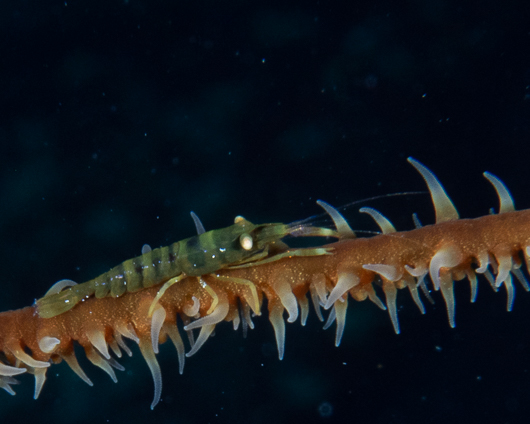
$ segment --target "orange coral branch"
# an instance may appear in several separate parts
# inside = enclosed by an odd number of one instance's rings
[[[205,283],[218,295],[218,303],[211,313],[212,297],[198,277],[188,277],[169,288],[150,318],[148,311],[160,287],[153,287],[116,298],[89,298],[64,314],[48,319],[40,318],[33,307],[0,313],[0,387],[11,393],[15,375],[26,372],[34,374],[36,381],[35,398],[40,393],[49,364],[64,359],[85,382],[92,384],[77,363],[73,351],[75,341],[83,347],[89,360],[103,369],[115,380],[113,368],[122,369],[113,356],[121,356],[121,350],[131,353],[123,337],[137,342],[155,380],[155,394],[152,407],[159,401],[162,386],[160,369],[156,359],[159,344],[169,336],[177,347],[182,372],[184,360],[184,345],[177,326],[177,316],[181,316],[192,347],[186,356],[191,356],[202,346],[220,321],[232,321],[236,329],[241,324],[252,327],[251,311],[259,315],[265,297],[268,304],[269,318],[275,330],[279,356],[283,356],[285,335],[284,310],[288,313],[287,322],[296,322],[300,311],[303,324],[309,311],[308,296],[312,299],[317,315],[321,317],[321,307],[330,311],[326,327],[336,321],[336,346],[340,343],[345,323],[349,295],[359,302],[368,298],[383,309],[387,307],[395,329],[399,333],[396,304],[396,290],[407,287],[420,310],[425,312],[417,287],[425,289],[424,278],[429,275],[435,290],[441,291],[445,301],[450,325],[454,326],[455,301],[453,294],[453,282],[468,277],[472,293],[476,294],[477,274],[485,274],[495,289],[503,285],[508,293],[508,311],[512,306],[514,292],[512,274],[518,278],[527,291],[529,286],[519,268],[524,258],[528,264],[530,252],[530,210],[515,211],[502,187],[495,186],[501,200],[500,214],[473,219],[455,219],[450,201],[444,203],[445,212],[440,208],[432,187],[435,182],[425,177],[431,189],[439,223],[405,232],[394,232],[392,225],[374,212],[370,211],[385,233],[371,238],[345,239],[326,246],[333,249],[333,255],[286,257],[277,261],[238,269],[224,269],[214,277],[203,276]],[[379,284],[386,298],[386,307],[376,294]],[[200,330],[196,340],[193,332],[194,328]]]

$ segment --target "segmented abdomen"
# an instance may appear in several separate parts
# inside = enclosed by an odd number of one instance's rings
[[[47,318],[55,316],[70,310],[79,302],[94,295],[98,298],[107,297],[118,297],[127,292],[133,292],[162,283],[180,274],[182,270],[178,257],[181,241],[167,246],[151,250],[142,255],[128,260],[95,278],[84,283],[75,285],[58,293],[50,294],[37,301],[38,314],[42,317]]]
[[[123,295],[126,291],[132,292],[161,283],[181,273],[181,267],[177,260],[179,249],[179,243],[170,244],[172,245],[154,249],[140,256],[125,261],[103,274],[87,283],[93,285],[95,296],[99,298],[107,296],[116,297]]]

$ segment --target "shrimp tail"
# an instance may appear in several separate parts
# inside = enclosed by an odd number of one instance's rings
[[[36,301],[36,310],[40,317],[45,318],[51,318],[68,311],[84,298],[90,296],[86,288],[81,285],[78,285],[72,288],[69,288],[58,293],[47,295]]]

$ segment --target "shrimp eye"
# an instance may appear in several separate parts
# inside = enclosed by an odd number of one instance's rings
[[[252,237],[248,234],[246,233],[242,233],[239,238],[240,244],[243,249],[247,251],[249,251],[252,249],[253,245],[253,241]]]

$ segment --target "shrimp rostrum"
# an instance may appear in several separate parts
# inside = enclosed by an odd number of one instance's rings
[[[259,311],[258,299],[255,286],[251,281],[219,276],[212,274],[225,268],[254,266],[292,256],[316,256],[330,254],[331,248],[312,248],[290,249],[281,239],[287,235],[298,236],[338,237],[338,232],[331,229],[298,224],[269,223],[256,225],[240,216],[236,217],[233,225],[221,229],[206,231],[197,216],[192,212],[198,235],[174,243],[168,246],[152,249],[146,244],[142,249],[142,255],[125,261],[95,278],[82,284],[77,284],[70,280],[60,280],[40,299],[36,303],[39,316],[49,318],[59,315],[71,309],[79,302],[90,297],[118,297],[127,292],[135,292],[145,288],[163,284],[152,304],[148,315],[152,314],[159,300],[170,286],[188,277],[198,278],[202,286],[212,298],[212,303],[208,313],[214,310],[218,300],[212,288],[207,285],[201,277],[206,276],[218,280],[247,285],[252,292],[253,301],[252,309]]]

